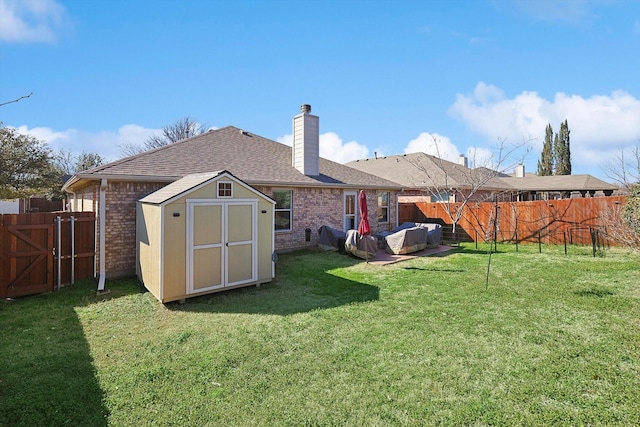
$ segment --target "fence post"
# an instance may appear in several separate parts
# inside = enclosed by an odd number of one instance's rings
[[[57,270],[57,285],[56,290],[59,291],[61,287],[61,217],[57,216],[55,221],[56,223],[56,232],[57,236],[56,243]]]
[[[539,253],[541,253],[541,234],[539,230],[538,231],[538,239]]]
[[[596,234],[595,230],[591,227],[590,228],[589,227],[592,244],[592,247],[593,257],[596,257]]]
[[[74,284],[75,257],[75,218],[72,214],[70,217],[70,230],[71,246],[70,251],[71,249],[71,261],[70,282],[72,284]]]

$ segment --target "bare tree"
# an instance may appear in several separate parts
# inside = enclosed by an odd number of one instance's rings
[[[53,154],[53,164],[61,174],[71,174],[83,171],[104,164],[105,160],[97,153],[84,151],[78,155],[73,155],[69,150],[61,149]]]
[[[512,161],[529,142],[524,140],[522,144],[507,145],[505,140],[499,140],[499,145],[493,149],[490,157],[483,160],[477,158],[475,149],[470,165],[478,167],[469,167],[465,164],[458,164],[442,159],[439,149],[439,141],[433,137],[437,155],[433,156],[422,153],[418,156],[408,156],[407,161],[420,172],[423,181],[414,183],[415,187],[431,196],[431,201],[440,202],[452,225],[452,234],[456,237],[456,227],[463,214],[467,205],[472,202],[494,201],[504,193],[504,183],[500,181],[500,177],[508,176],[503,171],[514,169],[516,165],[521,164],[524,157],[528,151],[528,147],[517,161]]]
[[[628,222],[623,220],[625,205],[621,204],[614,204],[605,209],[602,213],[601,223],[605,229],[603,230],[610,240],[621,244],[627,247],[633,248],[636,250],[640,250],[640,233],[632,228]]]
[[[132,143],[125,143],[119,146],[121,153],[124,157],[136,155],[146,151],[164,146],[204,133],[207,129],[197,122],[198,121],[187,116],[183,118],[178,120],[173,125],[165,126],[162,130],[162,135],[153,135],[147,139],[144,143],[140,144]]]
[[[604,170],[606,175],[620,185],[624,190],[628,191],[634,183],[640,183],[640,140],[635,146],[628,150],[622,149],[619,154],[603,165]]]

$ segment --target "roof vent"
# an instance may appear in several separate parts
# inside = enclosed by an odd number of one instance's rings
[[[244,130],[240,130],[240,134],[244,136],[250,136],[250,133]]]
[[[301,112],[304,113],[311,113],[311,106],[308,104],[303,104],[301,107]]]

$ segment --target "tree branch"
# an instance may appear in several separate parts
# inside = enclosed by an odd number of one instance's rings
[[[15,103],[18,102],[23,99],[29,98],[33,93],[32,91],[29,95],[23,96],[20,97],[14,100],[5,102],[4,103],[0,103],[0,106],[3,106],[11,103]]]

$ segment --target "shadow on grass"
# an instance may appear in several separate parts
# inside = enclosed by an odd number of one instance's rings
[[[83,281],[62,289],[58,292],[11,300],[0,300],[0,322],[2,329],[0,337],[0,352],[3,358],[0,368],[0,426],[41,426],[66,425],[107,426],[108,411],[103,402],[105,396],[99,384],[88,344],[75,308],[100,301],[105,298],[115,298],[122,294],[139,292],[135,288],[118,290],[106,296],[96,296],[95,281]]]
[[[282,256],[276,270],[276,278],[273,282],[256,287],[255,286],[235,289],[187,299],[185,303],[167,303],[167,308],[178,311],[261,314],[288,315],[322,309],[327,309],[357,303],[376,301],[379,299],[379,287],[341,276],[335,271],[343,267],[348,267],[361,263],[361,259],[353,259],[336,253],[300,252]]]
[[[444,272],[461,273],[467,271],[463,269],[444,268],[422,267],[401,267],[405,270],[414,270],[425,271],[440,272]]]
[[[579,296],[588,297],[596,297],[601,298],[614,295],[614,292],[605,289],[591,288],[593,289],[588,289],[576,291],[574,291],[574,294]]]

